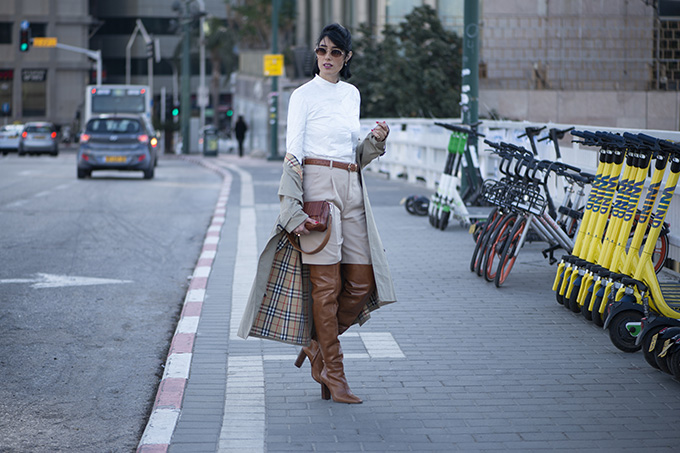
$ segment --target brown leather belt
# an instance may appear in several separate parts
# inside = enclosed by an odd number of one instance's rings
[[[323,159],[307,158],[303,161],[305,165],[309,165],[324,166],[334,168],[338,168],[346,170],[352,172],[358,172],[358,165],[355,163],[348,163],[329,160]]]

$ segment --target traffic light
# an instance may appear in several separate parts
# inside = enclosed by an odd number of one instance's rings
[[[178,119],[180,112],[179,106],[178,105],[174,105],[171,111],[171,112],[173,119],[176,120]]]
[[[151,41],[146,43],[146,47],[147,55],[148,58],[153,58],[154,56],[154,46],[155,48],[154,42],[152,39]]]
[[[226,113],[227,117],[230,118],[232,117],[234,113],[233,109],[229,108]]]
[[[29,50],[31,42],[31,35],[30,28],[21,26],[20,31],[20,41],[19,50],[22,52],[26,52]]]

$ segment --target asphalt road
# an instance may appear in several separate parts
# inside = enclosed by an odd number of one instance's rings
[[[77,180],[74,149],[62,151],[59,157],[0,157],[0,452],[127,452],[135,450],[147,419],[188,282],[198,257],[222,181],[217,174],[195,164],[171,158],[161,158],[154,180],[142,180],[142,173],[95,172],[92,179]]]

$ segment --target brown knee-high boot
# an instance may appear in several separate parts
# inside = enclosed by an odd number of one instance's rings
[[[339,334],[344,333],[354,322],[364,308],[375,288],[375,282],[372,265],[346,264],[342,264],[341,269],[343,280],[343,289],[338,300],[339,305],[337,314],[339,329]]]
[[[295,366],[300,368],[304,362],[305,358],[308,358],[311,366],[311,373],[312,377],[316,382],[321,383],[320,374],[323,368],[323,362],[318,343],[314,337],[311,341],[310,346],[302,348],[295,362]]]
[[[343,288],[338,299],[338,310],[337,314],[338,324],[338,335],[344,333],[352,324],[362,311],[375,287],[372,265],[341,264],[341,271],[343,283]],[[313,337],[310,346],[302,348],[295,362],[296,367],[300,368],[304,362],[305,358],[308,358],[311,366],[311,375],[314,380],[321,383],[320,374],[323,368],[323,361],[320,354],[318,342]]]
[[[345,377],[343,363],[343,357],[338,338],[338,299],[342,286],[340,263],[332,265],[309,265],[310,279],[312,286],[313,314],[318,345],[324,363],[324,367],[320,374],[320,379],[322,383],[322,397],[327,400],[331,396],[334,401],[348,403],[362,403],[361,399],[352,394]]]

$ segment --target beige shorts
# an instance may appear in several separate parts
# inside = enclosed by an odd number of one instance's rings
[[[331,236],[327,244],[322,251],[313,255],[302,253],[302,261],[306,264],[314,264],[327,265],[340,262],[346,264],[371,264],[362,189],[358,172],[351,172],[344,169],[313,165],[303,165],[303,192],[305,201],[313,201],[326,200],[331,202]],[[326,232],[312,232],[299,238],[302,249],[307,250],[314,250],[324,239]]]

